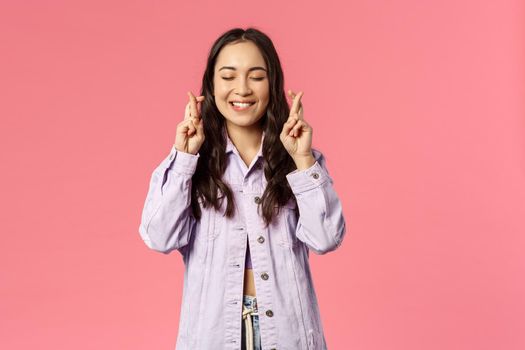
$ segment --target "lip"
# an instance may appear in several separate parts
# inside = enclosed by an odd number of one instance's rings
[[[255,103],[255,101],[251,100],[245,100],[247,101],[239,100],[232,100],[228,102],[231,104],[234,102],[243,103]]]
[[[251,108],[255,105],[255,101],[240,101],[237,100],[233,101],[229,101],[229,105],[236,111],[243,111],[247,110]],[[234,105],[233,106],[233,102],[250,103],[251,103],[251,105],[247,107],[241,108]]]

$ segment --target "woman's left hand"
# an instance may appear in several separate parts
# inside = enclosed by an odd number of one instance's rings
[[[288,93],[292,99],[292,104],[287,122],[283,125],[283,129],[280,135],[280,139],[287,151],[296,163],[298,169],[301,170],[308,168],[314,164],[315,162],[311,148],[313,131],[311,126],[304,120],[301,99],[304,94],[302,91],[297,94],[290,90],[289,89]]]

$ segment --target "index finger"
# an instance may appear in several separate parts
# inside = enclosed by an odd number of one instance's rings
[[[190,101],[190,113],[191,117],[198,117],[198,113],[196,103],[196,99],[194,95],[189,91],[188,92],[188,93]]]
[[[201,102],[204,100],[204,96],[201,96],[195,97],[191,91],[188,91],[189,99],[190,99],[189,103],[190,111],[190,118],[195,118],[199,119],[200,117],[200,112],[197,106],[197,102]]]
[[[302,91],[297,94],[298,95],[294,94],[290,89],[291,95],[292,93],[293,100],[291,110],[291,114],[298,113],[299,115],[299,109],[303,107],[302,106],[301,99],[304,94]]]

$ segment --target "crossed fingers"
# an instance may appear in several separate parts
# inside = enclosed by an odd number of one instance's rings
[[[198,122],[200,118],[200,112],[197,105],[198,102],[202,102],[204,100],[204,96],[195,96],[189,91],[188,90],[189,101],[186,107],[185,119],[191,119],[195,118],[196,120],[194,121]]]
[[[302,91],[296,94],[291,90],[288,90],[288,94],[292,99],[292,105],[290,111],[290,116],[292,116],[296,113],[299,119],[304,119],[303,114],[303,108],[302,104],[301,99],[304,94]]]

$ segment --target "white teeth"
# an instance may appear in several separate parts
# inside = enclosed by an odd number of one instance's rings
[[[248,107],[254,103],[243,103],[233,102],[233,105],[239,107],[243,108]]]

